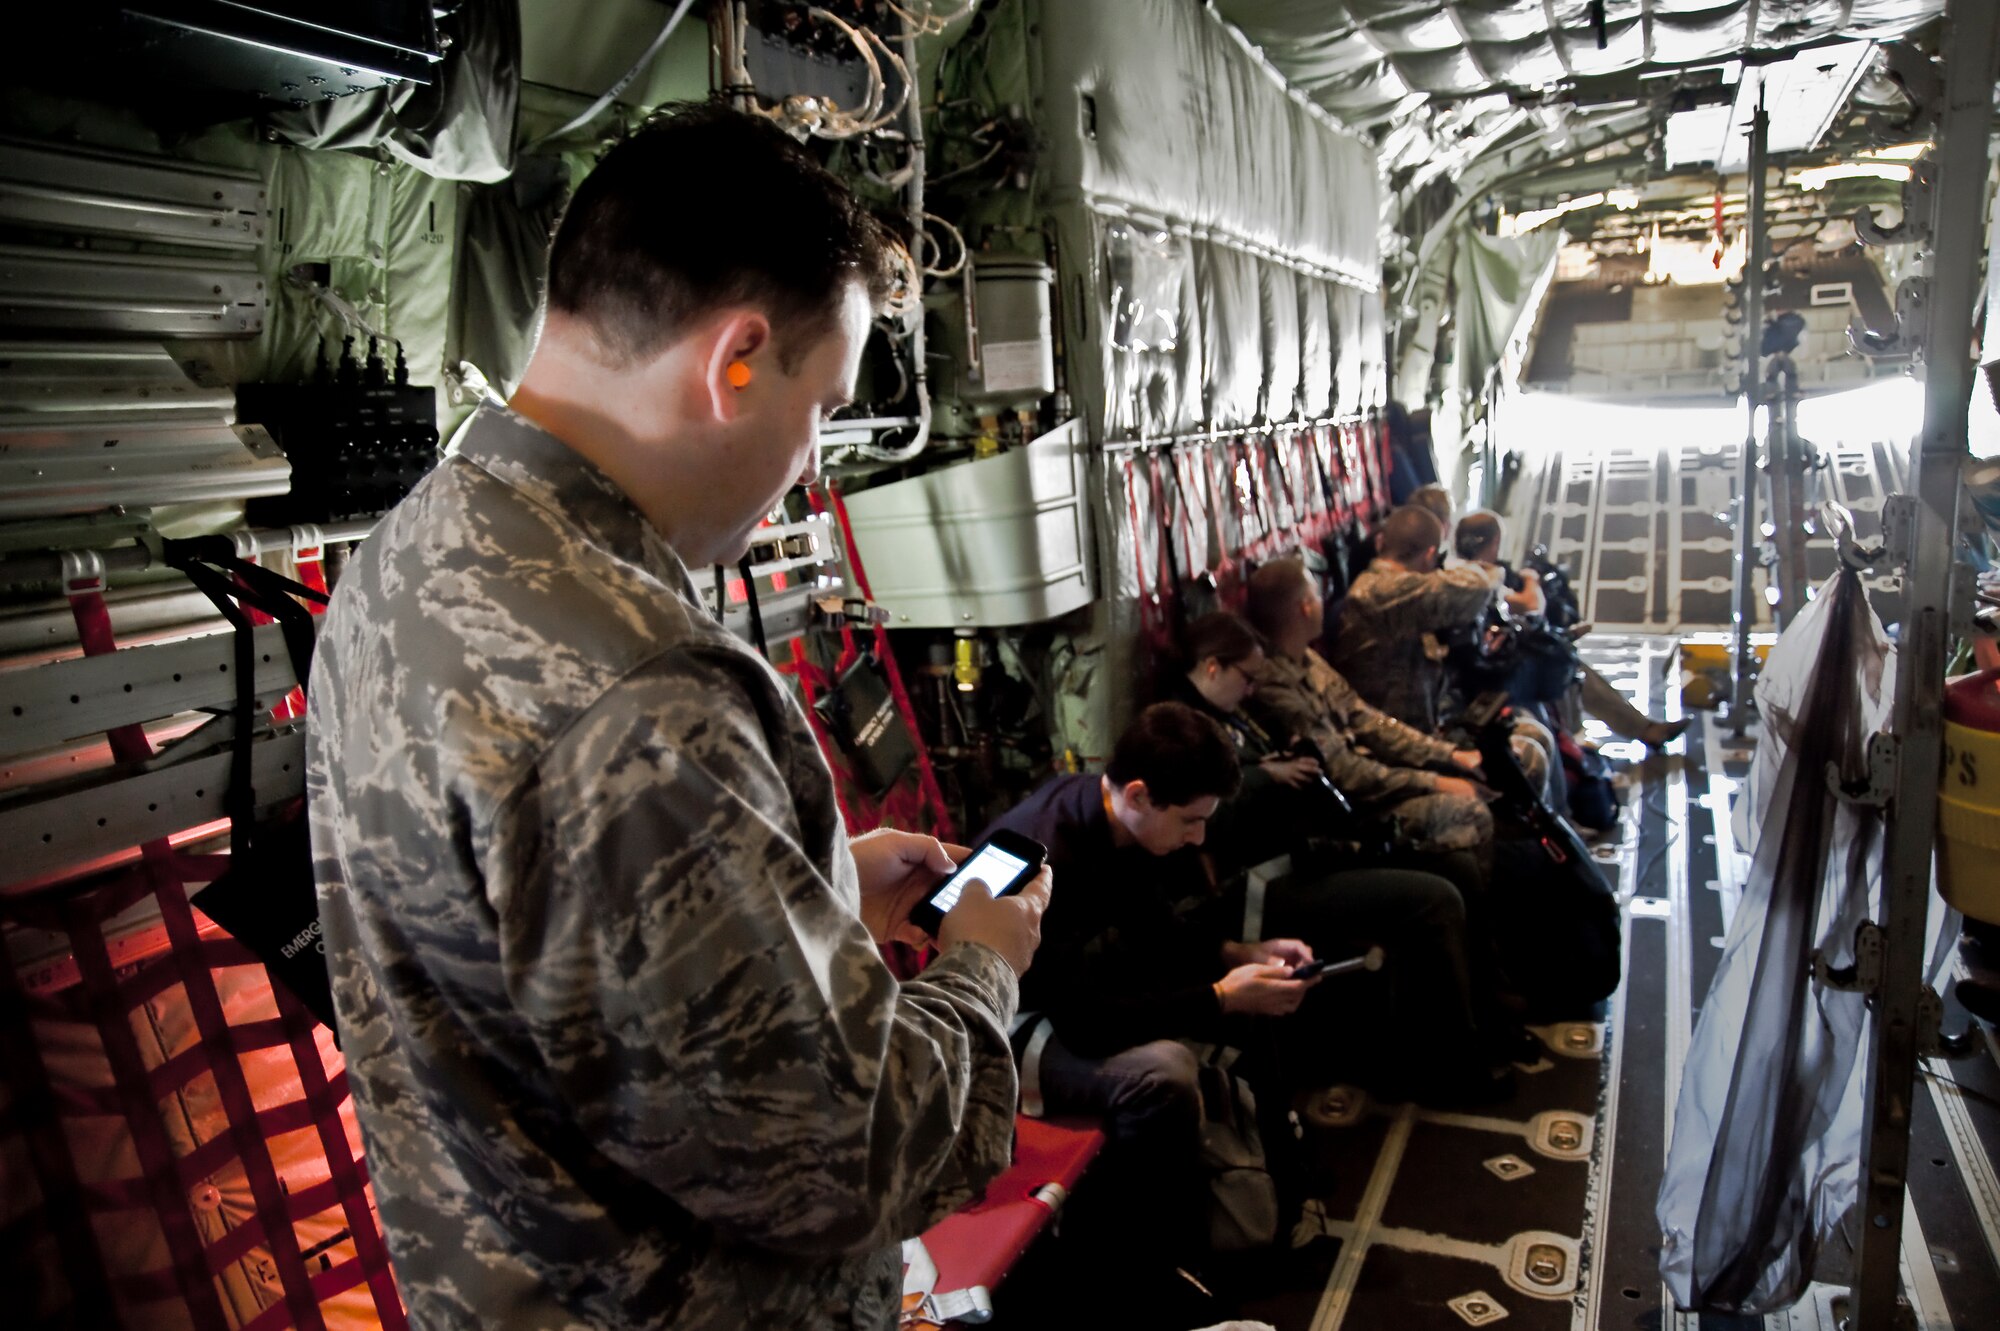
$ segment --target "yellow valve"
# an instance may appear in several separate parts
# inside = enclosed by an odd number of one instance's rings
[[[978,657],[977,640],[969,635],[956,638],[953,674],[956,687],[960,692],[971,693],[978,687],[981,679],[981,669]]]

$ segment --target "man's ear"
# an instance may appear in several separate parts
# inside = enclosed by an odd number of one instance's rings
[[[1125,802],[1130,806],[1143,811],[1150,811],[1154,806],[1149,791],[1144,780],[1134,780],[1125,784],[1122,791]]]
[[[716,320],[707,333],[700,360],[705,395],[717,423],[729,423],[736,419],[744,394],[756,391],[757,375],[775,373],[775,359],[770,353],[772,339],[771,326],[766,316],[753,309],[739,309]],[[730,366],[740,361],[751,371],[742,388],[731,382]]]

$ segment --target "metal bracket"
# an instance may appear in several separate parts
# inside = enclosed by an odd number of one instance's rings
[[[1853,220],[1857,235],[1864,244],[1876,247],[1907,243],[1926,244],[1931,238],[1931,216],[1936,166],[1928,153],[1911,163],[1911,174],[1903,189],[1902,222],[1884,229],[1875,222],[1872,209],[1865,205],[1856,210]]]
[[[814,532],[799,531],[773,539],[752,541],[747,555],[753,568],[786,560],[801,560],[818,553],[818,543]]]
[[[1950,634],[1959,639],[1969,638],[1977,631],[1976,616],[1980,606],[1978,572],[1962,557],[1954,561],[1951,569],[1947,605]]]
[[[1899,493],[1888,496],[1884,501],[1881,512],[1882,545],[1891,569],[1898,571],[1907,568],[1912,554],[1917,526],[1918,498],[1914,495]]]
[[[888,624],[893,616],[889,610],[865,600],[831,595],[818,598],[812,604],[819,626],[836,628],[846,625],[874,626]]]
[[[1912,275],[1897,287],[1893,328],[1886,332],[1870,330],[1857,312],[1849,316],[1848,340],[1851,351],[1866,357],[1881,357],[1905,355],[1917,356],[1923,354],[1928,320],[1926,308],[1929,297],[1929,278]]]
[[[1847,992],[1875,993],[1880,985],[1886,940],[1880,927],[1871,921],[1864,921],[1856,928],[1853,964],[1843,967],[1832,967],[1821,950],[1815,950],[1812,959],[1814,980],[1821,988]]]
[[[1971,1028],[1954,1035],[1943,1031],[1945,1004],[1935,988],[1925,986],[1919,998],[1916,1023],[1917,1052],[1920,1058],[1965,1059],[1977,1053],[1981,1043]]]
[[[1844,803],[1885,808],[1896,792],[1900,771],[1901,737],[1889,732],[1877,731],[1869,736],[1866,755],[1867,769],[1865,776],[1857,781],[1849,782],[1837,764],[1830,761],[1825,764],[1825,778],[1828,788]]]
[[[941,1324],[955,1321],[975,1325],[990,1321],[993,1315],[993,1307],[989,1293],[984,1286],[971,1286],[942,1294],[933,1293],[925,1298],[925,1316]]]
[[[1899,129],[1914,132],[1916,137],[1928,137],[1927,131],[1935,122],[1945,95],[1945,79],[1928,53],[1903,43],[1887,43],[1880,48],[1886,61],[1888,75],[1904,92],[1912,104],[1912,115]]]

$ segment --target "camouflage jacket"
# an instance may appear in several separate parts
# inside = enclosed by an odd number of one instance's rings
[[[1494,580],[1481,570],[1464,567],[1414,573],[1376,561],[1355,580],[1345,599],[1329,659],[1368,703],[1400,721],[1428,733],[1438,729],[1445,653],[1437,634],[1477,624],[1498,593]]]
[[[1019,997],[1012,970],[985,946],[954,947],[913,983],[893,980],[858,916],[859,885],[827,769],[797,704],[769,665],[711,621],[675,553],[601,472],[551,436],[502,410],[482,409],[458,452],[427,477],[356,552],[335,592],[310,685],[309,807],[327,953],[371,1176],[412,1325],[428,1328],[894,1327],[901,1303],[898,1246],[1008,1164],[1017,1085],[1006,1033]]]
[[[1453,746],[1395,720],[1363,701],[1350,684],[1315,652],[1308,650],[1304,661],[1293,661],[1274,652],[1266,658],[1245,708],[1273,735],[1304,735],[1320,746],[1332,784],[1363,804],[1378,804],[1436,790],[1438,775],[1420,767],[1450,763]]]

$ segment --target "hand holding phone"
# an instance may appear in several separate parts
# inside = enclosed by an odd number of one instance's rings
[[[1381,946],[1371,946],[1363,956],[1342,960],[1320,958],[1294,968],[1288,977],[1295,980],[1309,980],[1325,975],[1334,975],[1360,971],[1375,971],[1381,968],[1385,955]]]
[[[1029,838],[1003,829],[974,849],[961,865],[910,912],[910,920],[932,938],[937,938],[945,915],[957,904],[967,884],[975,880],[984,884],[989,895],[996,899],[1016,893],[1035,878],[1047,860],[1046,848]]]

